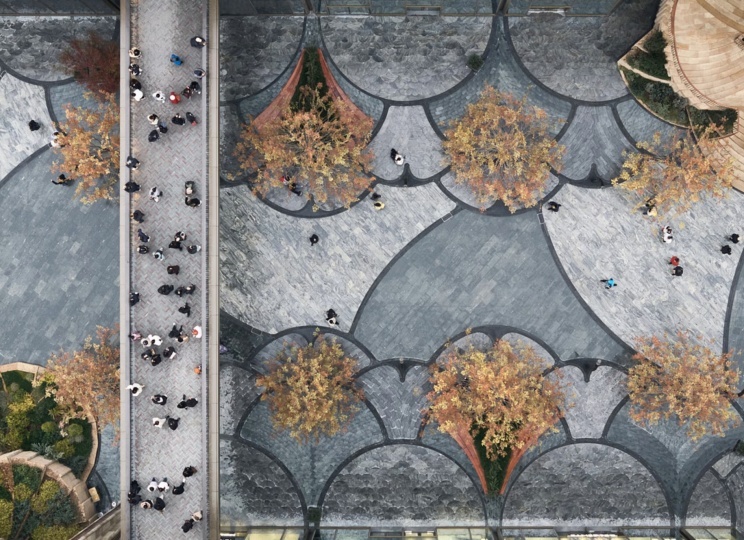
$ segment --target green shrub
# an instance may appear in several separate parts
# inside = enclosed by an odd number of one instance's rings
[[[675,124],[685,126],[690,124],[687,114],[687,108],[683,105],[687,102],[675,93],[668,84],[649,80],[629,70],[621,68],[627,80],[629,89],[636,99],[644,104],[652,111],[663,119]]]
[[[13,465],[13,479],[15,487],[14,491],[17,490],[18,484],[24,484],[30,488],[32,492],[36,491],[38,489],[41,482],[41,470],[37,468],[24,465]]]
[[[56,423],[52,421],[46,421],[48,422],[44,422],[41,426],[41,430],[45,433],[49,434],[54,433],[58,431],[57,423]]]
[[[28,485],[24,484],[16,484],[14,487],[13,496],[15,501],[24,501],[29,500],[32,496],[34,492]]]
[[[0,538],[4,538],[6,539],[10,537],[13,520],[13,502],[5,500],[0,500]]]
[[[488,459],[486,448],[483,444],[483,438],[484,432],[480,431],[474,437],[474,442],[485,477],[487,487],[489,492],[489,496],[494,496],[498,494],[504,481],[507,467],[511,456],[511,451],[504,456],[501,456],[494,460]]]
[[[304,50],[302,70],[300,76],[297,87],[290,101],[290,107],[295,111],[300,110],[309,111],[311,108],[311,102],[299,91],[302,87],[307,86],[314,88],[321,83],[320,95],[324,97],[327,93],[327,84],[322,71],[318,49],[313,47],[309,47]]]
[[[7,450],[21,449],[26,442],[31,422],[28,413],[34,408],[34,404],[30,395],[24,394],[19,400],[9,404],[6,419],[7,430],[3,440]]]
[[[0,485],[0,500],[12,500],[12,496],[10,492],[6,486],[1,484]]]
[[[472,70],[476,72],[483,66],[484,62],[481,56],[475,53],[469,55],[467,62],[467,66]]]
[[[50,500],[48,504],[47,510],[39,515],[41,525],[50,526],[70,525],[76,523],[77,519],[76,513],[69,496],[60,490]]]
[[[19,371],[11,371],[0,374],[6,387],[10,389],[11,385],[15,385],[16,391],[21,390],[27,393],[32,392],[32,381],[34,375]]]
[[[640,49],[637,49],[626,57],[627,62],[636,69],[655,77],[666,80],[670,79],[666,66],[666,58],[663,52],[654,54],[650,54]]]
[[[69,436],[73,437],[82,436],[84,431],[82,426],[80,424],[72,423],[67,427],[67,432]]]
[[[73,473],[76,477],[80,477],[82,473],[87,465],[87,456],[77,455],[68,458],[61,457],[57,460],[61,463],[67,466],[71,469]]]
[[[57,441],[54,445],[54,451],[62,455],[62,458],[70,458],[75,455],[75,447],[72,441],[68,439],[64,439]]]
[[[660,30],[656,30],[648,37],[643,46],[645,50],[652,54],[659,53],[664,53],[664,50],[667,44],[662,32]]]
[[[32,510],[38,514],[42,514],[48,510],[50,503],[55,496],[60,492],[60,488],[56,481],[48,480],[43,482],[37,493],[33,496],[31,504]]]
[[[44,527],[46,526],[37,527],[32,533],[31,540],[67,540],[73,536],[78,532],[79,527],[75,525],[71,525],[69,526],[60,526]]]

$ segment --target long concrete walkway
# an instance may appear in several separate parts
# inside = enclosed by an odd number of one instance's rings
[[[126,49],[137,46],[143,53],[137,62],[143,71],[139,77],[145,97],[141,102],[129,101],[127,88],[122,83],[122,188],[129,179],[142,186],[136,194],[121,193],[121,226],[130,235],[122,234],[122,382],[144,384],[144,391],[136,397],[122,390],[122,498],[125,502],[130,480],[137,480],[142,488],[142,498],[154,501],[159,492],[149,493],[145,488],[154,477],[158,482],[167,477],[171,489],[163,494],[166,506],[162,512],[124,503],[121,538],[154,539],[181,537],[181,525],[197,510],[205,516],[188,534],[208,538],[209,519],[207,489],[207,379],[208,375],[207,276],[207,108],[207,78],[199,81],[203,92],[177,104],[156,101],[153,92],[179,93],[196,78],[192,72],[199,67],[208,70],[208,49],[191,47],[190,38],[199,35],[208,38],[207,3],[201,0],[137,0],[122,8],[122,77],[128,81]],[[127,342],[126,334],[136,330],[144,336],[157,334],[164,341],[156,349],[161,354],[166,347],[174,347],[178,355],[155,366],[140,356],[146,349],[138,342]],[[148,134],[154,129],[147,117],[154,112],[169,128],[156,142],[148,142]],[[196,184],[195,197],[201,200],[201,207],[186,206],[184,185],[188,180]],[[175,288],[197,286],[192,295],[161,294],[157,291],[163,284]],[[174,125],[171,120],[177,112],[185,117],[188,111],[197,117],[197,125]],[[184,493],[174,496],[172,486],[181,485],[183,469],[188,466],[197,468],[196,474],[185,479]],[[177,430],[153,426],[153,418],[178,419]],[[168,336],[175,323],[192,338],[182,343]],[[128,153],[142,162],[137,170],[129,170],[123,165]],[[178,231],[187,235],[180,249],[168,247]],[[199,400],[194,408],[177,408],[183,396]],[[135,223],[129,215],[137,209],[145,214],[144,223]],[[130,292],[140,294],[140,302],[130,308],[127,302]],[[151,398],[156,394],[168,396],[165,405],[154,404]],[[163,192],[158,202],[148,196],[152,187]],[[195,326],[202,327],[203,338],[191,336]],[[186,248],[195,244],[204,249],[192,255]],[[170,61],[172,52],[181,57],[183,66]],[[165,260],[157,260],[152,254],[163,248]],[[151,238],[146,243],[138,234],[138,228]],[[148,246],[149,254],[138,253],[138,246]],[[178,310],[188,304],[190,315]]]

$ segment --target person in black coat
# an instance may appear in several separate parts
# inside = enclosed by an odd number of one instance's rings
[[[140,300],[140,294],[137,292],[134,292],[130,293],[130,306],[133,306],[137,304]]]
[[[172,430],[176,430],[178,427],[180,419],[176,418],[173,418],[169,416],[166,416],[167,423],[169,428]]]
[[[189,520],[185,520],[184,524],[182,526],[182,530],[184,533],[188,532],[193,528],[194,520],[192,519],[187,519]]]
[[[129,193],[133,193],[139,191],[140,189],[140,185],[135,182],[131,181],[130,181],[125,184],[124,190]]]
[[[183,482],[179,485],[174,485],[172,489],[172,493],[175,495],[179,495],[184,493],[184,490],[185,482]]]
[[[148,136],[148,141],[151,142],[155,142],[160,139],[160,135],[157,129],[155,129],[150,132]]]
[[[186,478],[194,475],[197,471],[198,470],[194,467],[192,466],[188,466],[184,468],[183,473],[183,477]]]
[[[167,402],[167,396],[163,395],[155,395],[151,397],[153,404],[161,405],[165,405]]]
[[[174,323],[173,327],[169,333],[169,337],[172,338],[176,338],[181,335],[183,331],[183,327],[181,324],[180,328],[177,324]]]
[[[159,293],[163,295],[169,295],[174,289],[175,288],[171,285],[167,285],[165,284],[158,288],[158,293]]]
[[[155,509],[161,512],[165,507],[166,505],[162,496],[158,496],[153,506],[154,508]]]
[[[145,215],[142,211],[138,210],[135,210],[131,215],[132,218],[135,222],[139,223],[143,223],[145,220]]]

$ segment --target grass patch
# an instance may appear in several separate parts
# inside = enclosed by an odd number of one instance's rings
[[[484,431],[479,431],[474,436],[474,442],[485,477],[489,495],[494,496],[498,494],[504,482],[506,471],[511,455],[511,450],[504,456],[497,457],[494,461],[487,457],[486,447],[483,444]]]
[[[311,88],[315,88],[320,84],[320,92],[321,96],[325,96],[328,90],[326,81],[322,71],[320,60],[319,52],[317,48],[312,47],[304,49],[303,59],[303,63],[298,84],[290,102],[290,107],[295,111],[300,110],[307,111],[311,111],[311,102],[299,90],[306,86]]]

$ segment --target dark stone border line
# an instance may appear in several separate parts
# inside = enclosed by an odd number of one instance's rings
[[[670,522],[670,529],[675,529],[675,515],[670,495],[667,491],[664,483],[656,471],[646,462],[644,458],[627,448],[612,441],[603,439],[577,439],[572,442],[565,442],[537,454],[510,480],[507,489],[504,494],[504,501],[499,518],[499,527],[503,527],[504,511],[511,491],[521,475],[525,471],[538,459],[548,453],[563,447],[582,444],[594,444],[611,447],[624,453],[635,459],[639,463],[649,472],[656,481],[659,488],[665,499]]]
[[[261,89],[251,94],[229,100],[220,101],[219,106],[221,107],[225,105],[237,105],[239,109],[240,102],[242,101],[256,96],[267,90],[275,84],[285,75],[288,70],[293,69],[298,60],[307,36],[307,19],[306,15],[303,19],[303,27],[299,42],[296,50],[287,66],[283,69],[279,75]],[[252,18],[255,16],[244,16]]]
[[[240,437],[240,434],[248,418],[254,410],[256,406],[260,403],[263,392],[260,392],[258,396],[253,399],[246,407],[241,416],[237,424],[233,434],[230,436]],[[231,435],[226,433],[220,433],[220,435]]]
[[[526,76],[542,89],[555,97],[563,100],[577,106],[597,107],[615,104],[627,100],[629,95],[629,91],[622,96],[608,100],[596,101],[590,101],[577,99],[560,93],[547,86],[538,79],[523,63],[513,43],[507,17],[504,17],[504,32],[505,40],[519,68],[523,71]]]
[[[624,396],[609,415],[606,423],[600,438],[605,441],[616,417],[623,408],[628,404],[630,400],[629,395]]]
[[[369,288],[358,308],[349,330],[350,335],[354,334],[362,313],[367,303],[379,284],[389,271],[397,262],[403,256],[419,241],[424,237],[428,235],[430,231],[442,224],[462,210],[462,207],[456,207],[446,215],[437,219],[417,235],[400,250],[388,263],[378,275]]]
[[[743,252],[739,259],[732,282],[731,288],[730,288],[725,317],[723,333],[723,338],[722,351],[724,354],[729,352],[729,336],[731,329],[731,321],[734,304],[736,300],[737,287],[744,267],[744,254]]]
[[[478,495],[482,505],[485,527],[488,528],[488,515],[486,501],[483,493],[480,487],[480,481],[476,478],[471,477],[470,473],[456,460],[451,456],[445,452],[439,449],[415,440],[403,439],[392,439],[385,442],[372,444],[364,447],[347,456],[331,474],[326,481],[318,497],[318,508],[322,509],[328,491],[338,475],[353,461],[357,458],[373,450],[389,446],[403,445],[406,446],[415,446],[427,449],[443,456],[448,459],[458,467],[470,480]]]
[[[28,156],[11,170],[4,178],[0,179],[0,189],[13,177],[23,168],[37,157],[42,154],[46,151],[51,148],[51,144],[48,143],[43,146],[35,151],[30,155]]]
[[[259,445],[239,436],[235,437],[220,434],[220,440],[224,440],[244,445],[262,453],[282,469],[294,488],[300,502],[303,516],[304,528],[304,536],[306,537],[309,529],[308,514],[308,507],[303,492],[291,471],[286,466],[280,459],[271,452]]]
[[[56,81],[41,81],[22,75],[15,70],[11,68],[0,58],[0,69],[4,70],[10,75],[19,80],[28,84],[44,87],[44,88],[51,87],[62,86],[74,82],[74,76]]]
[[[548,247],[561,276],[580,304],[593,320],[615,341],[625,350],[627,354],[635,353],[635,350],[627,344],[609,328],[589,306],[578,291],[568,276],[557,254],[542,214],[541,208],[537,213],[539,222],[545,238]]]
[[[553,138],[558,142],[563,138],[568,131],[575,117],[576,113],[578,109],[578,105],[572,103],[570,108],[569,113],[565,121],[558,134]]]

